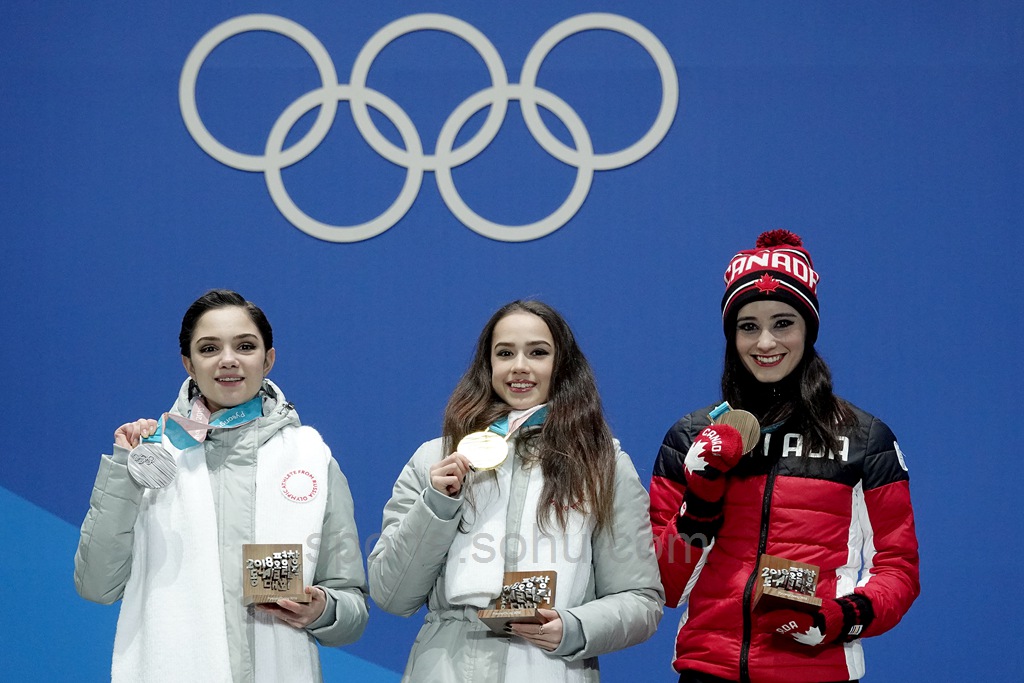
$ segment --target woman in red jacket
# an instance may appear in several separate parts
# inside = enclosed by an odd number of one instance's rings
[[[828,366],[813,348],[818,332],[817,274],[799,236],[778,229],[761,235],[755,249],[737,253],[726,270],[722,314],[727,342],[721,396],[733,408],[752,412],[761,423],[759,443],[745,456],[738,431],[710,420],[713,405],[686,415],[668,431],[658,456],[651,485],[651,512],[667,606],[685,605],[673,661],[683,683],[734,681],[826,682],[858,680],[865,670],[860,639],[885,632],[899,622],[919,593],[918,555],[906,464],[893,434],[884,423],[835,395]],[[755,605],[759,561],[766,554],[818,567],[816,594],[822,605],[809,611]]]

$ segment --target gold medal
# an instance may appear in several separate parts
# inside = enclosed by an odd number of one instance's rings
[[[460,453],[466,457],[475,470],[490,470],[499,467],[507,457],[508,451],[508,446],[506,441],[503,437],[492,431],[479,431],[467,435],[457,445],[456,452]]]

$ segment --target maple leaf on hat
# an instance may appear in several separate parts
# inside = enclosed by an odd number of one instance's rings
[[[779,281],[770,275],[765,273],[760,279],[756,281],[756,285],[759,291],[763,293],[773,293],[780,285]]]

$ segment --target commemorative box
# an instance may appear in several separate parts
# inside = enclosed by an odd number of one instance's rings
[[[243,592],[243,600],[246,605],[257,603],[272,603],[282,599],[286,599],[307,604],[311,598],[304,592],[302,544],[244,544],[242,552]]]
[[[556,579],[556,571],[519,572],[506,572],[503,579],[503,587],[494,609],[478,610],[478,617],[494,632],[504,636],[506,625],[513,623],[525,623],[542,624],[550,620],[539,613],[539,609],[553,609],[555,599]]]
[[[821,606],[821,598],[814,597],[820,569],[813,565],[793,561],[780,557],[769,555],[762,555],[759,564],[753,602],[754,608],[760,611],[766,611],[778,609],[791,609],[806,612],[815,612]]]

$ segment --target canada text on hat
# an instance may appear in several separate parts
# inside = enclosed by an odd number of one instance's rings
[[[775,271],[787,274],[804,284],[811,292],[815,292],[819,277],[812,267],[808,254],[802,249],[775,247],[741,252],[734,257],[726,270],[724,279],[727,287],[743,276],[754,272]]]
[[[811,259],[798,235],[786,230],[773,230],[760,234],[755,249],[742,251],[732,258],[725,272],[726,291],[722,301],[723,321],[728,326],[731,313],[747,302],[762,298],[774,298],[791,303],[804,313],[804,318],[808,320],[812,340],[816,336],[818,317],[818,304],[816,291],[819,275],[814,271]]]

